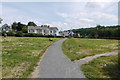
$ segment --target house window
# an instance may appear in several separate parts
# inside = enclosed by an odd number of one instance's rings
[[[34,32],[34,30],[31,31]]]
[[[44,34],[46,32],[44,29]]]
[[[55,29],[54,32],[55,33],[56,33]]]
[[[41,28],[40,30],[39,30],[41,34],[42,32]]]

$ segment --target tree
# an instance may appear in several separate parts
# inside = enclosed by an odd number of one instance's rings
[[[27,25],[20,23],[22,22],[15,23],[17,22],[13,22],[12,27],[13,30],[18,31],[22,31],[22,28]]]
[[[3,19],[1,17],[0,20],[0,25],[2,23]]]
[[[49,28],[51,26],[47,25],[41,25],[41,27],[45,27]]]
[[[24,26],[20,23],[22,22],[18,22],[17,32],[18,31],[22,31],[22,28]]]
[[[25,33],[27,33],[27,26],[23,26],[22,28],[22,32]]]
[[[13,30],[17,31],[18,23],[14,22],[13,21],[12,28]]]
[[[28,22],[27,26],[37,26],[35,23],[30,21],[31,22]]]

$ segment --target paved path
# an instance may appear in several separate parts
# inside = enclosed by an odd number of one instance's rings
[[[108,53],[98,54],[94,56],[92,56],[86,57],[77,61],[74,62],[78,64],[81,66],[81,65],[86,63],[90,61],[99,57],[103,56],[116,55],[119,53],[117,52],[120,51],[119,49],[118,51],[109,52]]]
[[[38,66],[35,72],[34,77],[41,78],[85,78],[85,77],[81,71],[80,72],[80,67],[79,65],[72,62],[64,55],[61,48],[62,44],[62,42],[66,39],[63,39],[59,41],[50,46],[46,52],[43,59],[41,60],[40,65],[41,66]]]
[[[63,53],[61,48],[62,44],[62,42],[66,39],[63,39],[59,41],[50,46],[47,50],[44,56],[44,57],[39,64],[39,65],[36,69],[36,70],[33,75],[34,78],[85,78],[85,77],[82,71],[80,71],[80,66],[91,60],[101,56],[106,56],[115,54],[119,53],[117,51],[109,53],[95,55],[95,56],[86,57],[86,58],[73,62],[71,62]]]

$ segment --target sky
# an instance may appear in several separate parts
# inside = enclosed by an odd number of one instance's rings
[[[2,24],[8,23],[7,24],[11,25],[14,21],[19,22],[26,24],[30,21],[32,21],[36,23],[38,25],[49,25],[52,27],[58,27],[60,31],[61,30],[65,30],[72,29],[82,28],[95,27],[95,26],[100,24],[101,25],[117,25],[118,23],[118,4],[117,0],[113,2],[112,0],[110,1],[102,2],[104,1],[96,1],[96,0],[91,2],[90,0],[89,1],[85,1],[75,2],[76,1],[68,2],[63,2],[66,0],[59,2],[61,1],[45,2],[36,1],[32,2],[16,2],[12,1],[10,2],[4,1],[1,3],[0,4],[0,16],[1,16],[3,20]]]

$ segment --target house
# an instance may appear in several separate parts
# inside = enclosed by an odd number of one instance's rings
[[[8,31],[12,28],[6,24],[5,23],[2,27],[2,31],[6,32],[10,32]]]
[[[54,36],[58,35],[58,28],[56,27],[50,27],[49,30],[50,30],[50,34]]]
[[[50,27],[38,26],[28,26],[28,33],[37,33],[45,35],[50,35],[57,36],[58,34],[58,28],[56,27]]]
[[[72,37],[74,33],[71,31],[61,31],[59,32],[60,36],[67,37]]]

